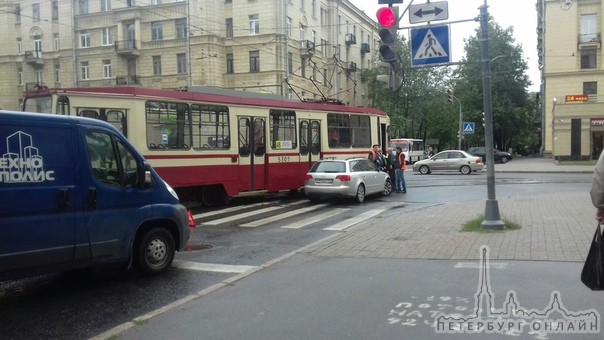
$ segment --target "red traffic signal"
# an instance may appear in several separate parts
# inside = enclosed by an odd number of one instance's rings
[[[378,9],[376,14],[377,20],[380,25],[385,28],[389,28],[394,27],[398,20],[398,12],[397,14],[393,7],[382,7]]]

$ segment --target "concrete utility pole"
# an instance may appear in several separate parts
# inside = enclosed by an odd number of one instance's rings
[[[487,170],[487,197],[484,220],[480,226],[485,229],[505,229],[504,223],[501,219],[495,192],[495,185],[493,141],[493,123],[491,95],[491,85],[490,62],[489,49],[487,0],[484,0],[484,5],[480,7],[481,49],[482,78],[483,88],[483,103],[485,115],[485,142]]]

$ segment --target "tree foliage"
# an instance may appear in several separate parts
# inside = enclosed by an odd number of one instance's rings
[[[465,136],[463,148],[477,145],[484,146],[484,130],[482,126],[483,99],[480,30],[476,29],[476,34],[465,41],[465,54],[456,70],[449,66],[411,68],[410,51],[409,45],[405,37],[400,38],[398,48],[403,68],[404,79],[402,88],[395,92],[388,90],[383,84],[375,81],[377,74],[385,74],[384,69],[374,69],[363,74],[364,79],[369,81],[370,94],[374,101],[373,105],[387,112],[391,119],[391,136],[436,140],[438,149],[457,148],[460,104],[464,122],[475,122],[476,134]],[[492,107],[494,126],[494,145],[501,149],[513,148],[522,151],[535,149],[539,141],[539,119],[536,113],[536,97],[526,92],[530,82],[526,73],[528,68],[520,45],[515,44],[512,27],[504,29],[491,20],[489,24],[489,47],[490,51]],[[452,104],[448,103],[446,93],[447,88],[453,89],[456,99]]]

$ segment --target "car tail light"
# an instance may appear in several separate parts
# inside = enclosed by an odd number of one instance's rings
[[[481,159],[479,156],[476,160],[476,163],[479,164],[481,163]]]
[[[308,174],[307,173],[304,180],[305,182],[310,180],[313,179],[312,175]]]
[[[343,182],[348,181],[352,180],[350,175],[339,175],[334,178]]]

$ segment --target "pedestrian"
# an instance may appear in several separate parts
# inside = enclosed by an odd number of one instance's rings
[[[429,147],[428,152],[428,157],[431,158],[434,154],[432,147]]]
[[[600,223],[604,223],[604,151],[599,157],[593,174],[591,191],[590,192],[591,198],[593,205],[597,208],[596,215],[596,220]]]
[[[385,160],[382,149],[378,147],[378,151],[376,159],[376,163],[378,167],[378,170],[386,172],[385,161]]]
[[[368,155],[368,159],[374,163],[377,167],[377,162],[379,145],[378,144],[374,144]]]
[[[391,181],[393,184],[396,191],[396,169],[400,167],[400,165],[398,162],[398,158],[396,152],[391,148],[387,148],[388,162],[388,171]]]
[[[402,193],[406,193],[406,186],[404,176],[404,172],[406,169],[406,159],[405,155],[402,151],[402,147],[398,147],[396,148],[397,152],[398,162],[401,165],[395,170],[396,178],[396,192]]]

